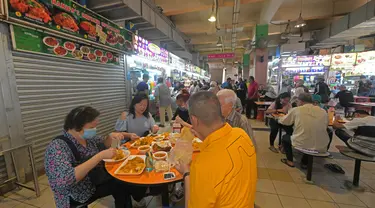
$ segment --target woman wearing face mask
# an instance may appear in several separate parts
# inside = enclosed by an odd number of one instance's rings
[[[135,139],[143,136],[147,136],[150,132],[153,133],[157,133],[159,130],[159,126],[155,125],[155,121],[149,112],[149,102],[148,97],[145,93],[140,93],[135,95],[130,105],[129,109],[129,113],[122,113],[122,115],[117,121],[115,126],[115,130],[119,132],[127,132],[130,134],[126,135],[132,139]]]
[[[75,207],[84,204],[88,204],[100,198],[110,195],[114,196],[116,208],[131,207],[131,201],[128,193],[129,187],[114,180],[104,169],[103,159],[112,159],[116,153],[115,148],[109,148],[113,140],[124,139],[123,133],[112,133],[105,137],[96,136],[96,128],[99,122],[98,119],[100,113],[96,109],[86,106],[82,106],[72,110],[66,117],[64,127],[63,134],[55,138],[48,146],[45,153],[45,169],[48,180],[54,194],[55,201],[57,208]]]
[[[176,120],[175,121],[183,126],[187,127],[191,127],[190,123],[190,119],[187,105],[187,101],[189,100],[190,95],[188,91],[184,89],[176,96],[176,103],[178,107],[172,119],[172,120]]]
[[[265,112],[267,114],[280,113],[287,114],[288,112],[292,107],[290,103],[290,99],[291,97],[289,93],[285,92],[286,93],[281,93]],[[278,153],[278,151],[274,146],[274,142],[278,133],[280,128],[283,128],[287,133],[291,133],[293,127],[289,127],[281,125],[277,122],[277,120],[271,118],[269,122],[271,132],[269,137],[270,145],[269,149],[273,152]],[[281,145],[279,142],[279,149],[281,149]]]

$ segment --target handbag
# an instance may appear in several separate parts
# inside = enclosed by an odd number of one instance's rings
[[[104,161],[100,161],[92,170],[89,171],[88,176],[93,185],[97,186],[103,184],[108,181],[112,179],[112,177],[106,170]],[[70,139],[62,135],[57,137],[54,139],[59,139],[63,141],[67,144],[69,148],[72,152],[74,156],[75,162],[73,163],[73,167],[75,167],[85,162],[91,158],[92,157],[82,158],[81,157],[77,149],[77,148]],[[102,143],[97,145],[99,151],[106,149],[105,145]]]

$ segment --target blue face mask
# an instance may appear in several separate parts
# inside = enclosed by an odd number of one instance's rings
[[[84,133],[82,137],[82,138],[88,140],[86,139],[90,139],[96,136],[97,130],[96,128],[92,128],[90,129],[84,129]]]

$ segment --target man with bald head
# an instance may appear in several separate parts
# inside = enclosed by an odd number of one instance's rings
[[[189,110],[193,133],[200,138],[203,142],[200,146],[200,153],[192,163],[190,167],[187,165],[177,164],[176,167],[183,176],[185,183],[185,207],[190,208],[199,208],[208,207],[217,208],[221,207],[234,208],[253,208],[256,188],[257,174],[256,155],[254,146],[245,131],[239,128],[232,128],[223,118],[219,101],[217,97],[213,92],[201,91],[190,97],[189,102]]]
[[[243,129],[248,135],[252,141],[255,146],[255,141],[252,128],[248,121],[248,119],[235,110],[236,108],[236,101],[238,100],[236,95],[234,91],[233,90],[223,89],[217,93],[217,96],[219,100],[221,107],[222,114],[226,121],[228,123],[233,127],[237,127]]]

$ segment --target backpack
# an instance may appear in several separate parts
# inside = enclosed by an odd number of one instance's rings
[[[355,132],[355,135],[347,141],[349,147],[354,150],[363,154],[371,157],[375,157],[375,126],[359,126]]]
[[[91,170],[88,174],[89,177],[91,182],[96,186],[103,184],[112,179],[112,176],[106,171],[104,161],[101,161],[98,165]],[[70,139],[62,135],[55,138],[63,141],[67,144],[69,148],[72,152],[74,156],[75,162],[73,163],[73,167],[75,167],[85,162],[91,158],[81,158],[81,157],[77,149],[77,148]],[[105,145],[103,144],[99,144],[98,147],[99,151],[106,149]]]

